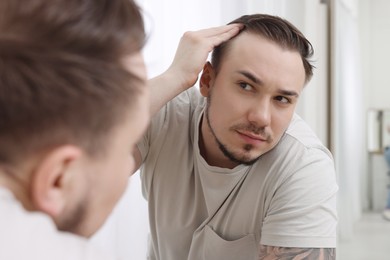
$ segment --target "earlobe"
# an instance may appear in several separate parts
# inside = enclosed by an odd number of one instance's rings
[[[36,209],[44,212],[54,218],[61,214],[66,204],[67,195],[66,191],[68,179],[74,162],[82,155],[81,149],[75,146],[69,145],[63,145],[52,150],[42,157],[37,164],[32,175],[31,184],[31,194],[33,203]]]
[[[202,74],[200,80],[200,90],[201,94],[205,97],[208,97],[209,94],[214,82],[214,79],[215,75],[214,70],[210,62],[207,62],[204,66]]]

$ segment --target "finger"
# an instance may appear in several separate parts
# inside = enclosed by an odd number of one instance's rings
[[[230,39],[239,33],[240,29],[240,28],[235,27],[237,28],[233,28],[228,31],[225,32],[217,35],[213,37],[213,45],[216,46],[220,45],[222,43]]]
[[[223,34],[232,30],[238,30],[238,31],[244,26],[241,24],[229,24],[231,25],[227,25],[216,27],[214,27],[206,29],[201,30],[196,32],[199,36],[204,37],[213,37]]]

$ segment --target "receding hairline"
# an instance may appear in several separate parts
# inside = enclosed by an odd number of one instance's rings
[[[243,33],[247,32],[262,36],[284,49],[297,52],[301,58],[305,72],[305,85],[312,78],[314,66],[311,63],[310,59],[314,52],[313,47],[300,30],[287,20],[281,17],[265,14],[255,14],[251,15],[243,15],[228,24],[242,23],[244,26],[241,31],[233,38],[223,43],[215,48],[212,54],[211,62],[215,69],[218,71],[221,61],[227,50],[229,52],[230,42]]]
[[[288,51],[295,53],[300,57],[302,57],[302,56],[298,50],[292,47],[285,44],[282,44],[261,34],[260,33],[248,30],[244,30],[246,31],[242,31],[228,41],[225,42],[223,48],[224,48],[223,52],[224,51],[219,63],[219,65],[222,64],[223,60],[231,53],[231,50],[235,43],[241,36],[246,35],[252,36],[263,40],[274,45],[279,47],[281,50]],[[218,68],[214,68],[217,70],[221,67],[219,66]],[[302,67],[304,67],[303,62],[302,60]]]

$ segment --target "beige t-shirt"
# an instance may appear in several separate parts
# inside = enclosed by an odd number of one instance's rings
[[[52,220],[48,216],[38,212],[34,213],[25,210],[21,204],[16,200],[11,192],[5,189],[0,187],[0,259],[3,260],[94,260],[112,260],[113,258],[106,256],[101,252],[92,247],[84,238],[68,233],[58,231]]]
[[[206,103],[205,98],[201,97],[196,89],[190,89],[169,102],[153,119],[148,131],[138,146],[141,152],[144,163],[141,169],[141,177],[143,184],[143,193],[149,204],[151,237],[148,259],[170,260],[231,259],[257,259],[259,244],[285,247],[332,248],[336,247],[336,193],[338,189],[332,156],[305,123],[295,115],[288,129],[276,147],[264,155],[252,166],[240,165],[232,169],[209,166],[200,154],[198,145],[199,125]]]

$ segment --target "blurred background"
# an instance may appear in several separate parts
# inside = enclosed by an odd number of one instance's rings
[[[137,0],[143,10],[149,37],[144,53],[149,77],[156,76],[167,68],[172,60],[180,38],[185,31],[194,30],[225,24],[244,14],[265,13],[277,15],[285,18],[295,25],[304,33],[314,46],[315,54],[313,59],[315,67],[314,76],[303,92],[297,111],[309,124],[334,155],[339,186],[338,203],[339,217],[337,259],[346,260],[355,259],[390,259],[390,221],[384,218],[383,211],[386,205],[387,189],[389,182],[388,170],[383,151],[390,142],[390,67],[390,0],[212,0]],[[147,204],[142,195],[138,172],[131,179],[126,193],[103,228],[92,238],[92,242],[120,258],[141,260],[145,259],[148,235],[148,223]]]

